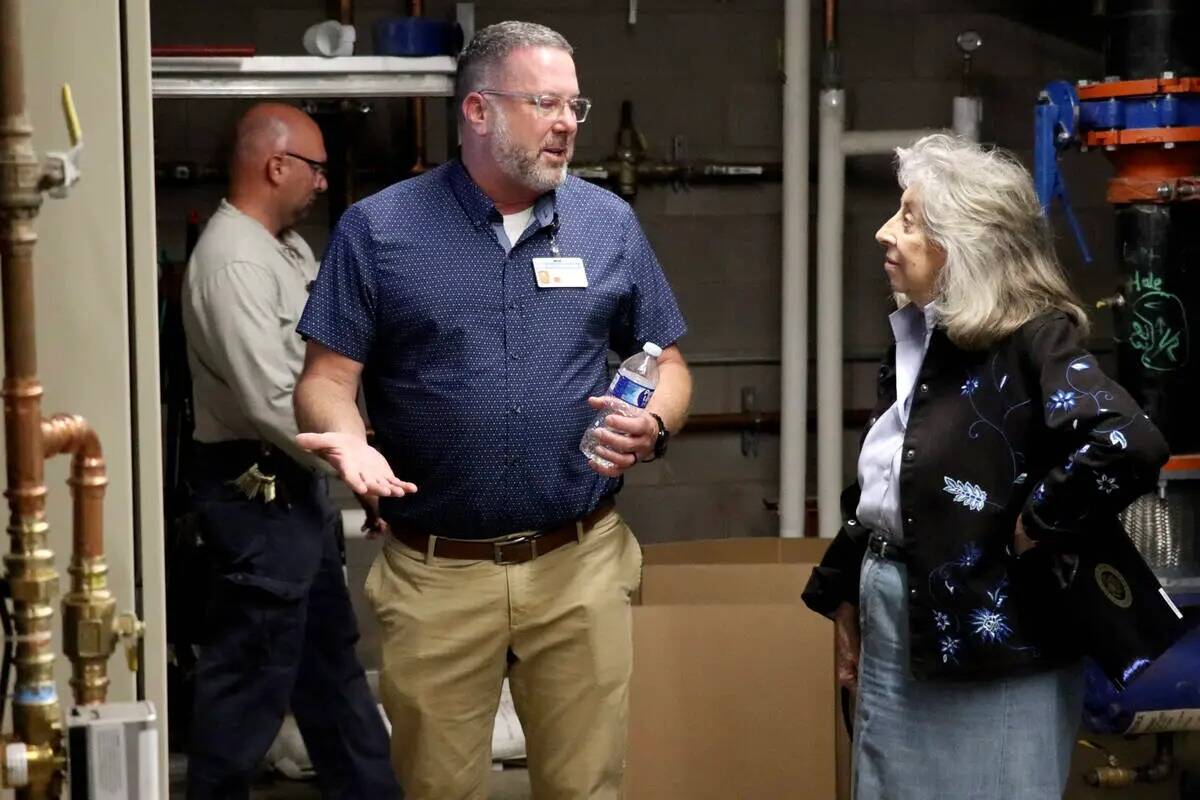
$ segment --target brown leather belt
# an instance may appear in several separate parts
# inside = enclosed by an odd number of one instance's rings
[[[468,540],[436,536],[432,555],[437,557],[464,560],[491,560],[498,565],[512,565],[527,562],[578,540],[577,521],[571,521],[554,528],[496,541]],[[392,526],[392,535],[399,541],[407,546],[423,553],[427,552],[431,534],[402,526]],[[605,500],[581,520],[583,533],[589,533],[614,507],[612,500]]]

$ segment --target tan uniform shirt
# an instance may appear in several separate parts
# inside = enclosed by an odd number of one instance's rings
[[[309,283],[315,279],[318,267],[306,241],[289,229],[278,238],[223,199],[219,208],[207,224],[190,258],[183,293],[183,315],[195,405],[195,440],[208,443],[239,439],[261,440],[273,444],[303,464],[316,468],[324,464],[295,445],[297,431],[291,398],[304,362],[305,344],[295,329],[307,300]]]

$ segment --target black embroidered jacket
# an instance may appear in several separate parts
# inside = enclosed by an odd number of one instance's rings
[[[934,330],[916,382],[904,443],[899,486],[910,593],[911,670],[916,678],[978,679],[1035,671],[1077,656],[1055,647],[1035,609],[1013,597],[1011,541],[1019,514],[1029,535],[1041,545],[1069,551],[1087,539],[1089,529],[1110,523],[1125,505],[1153,488],[1168,453],[1164,439],[1131,397],[1099,369],[1096,359],[1082,348],[1077,328],[1065,314],[1054,312],[1036,318],[987,351],[967,351],[954,346],[941,328]],[[843,601],[857,605],[859,574],[868,534],[854,517],[860,490],[856,482],[842,494],[843,526],[804,590],[804,600],[813,610],[829,616]],[[896,401],[894,346],[881,367],[874,421]]]

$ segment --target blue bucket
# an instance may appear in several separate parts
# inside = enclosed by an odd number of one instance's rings
[[[462,32],[457,24],[418,17],[389,17],[377,21],[373,27],[374,54],[379,55],[417,57],[444,55],[457,55],[462,46]]]

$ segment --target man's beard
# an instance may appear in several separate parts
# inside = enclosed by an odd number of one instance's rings
[[[502,172],[508,177],[534,191],[541,193],[548,192],[562,185],[567,176],[567,163],[557,167],[542,164],[539,160],[540,147],[532,152],[523,149],[512,139],[505,115],[502,113],[497,116],[497,122],[491,147],[492,155]],[[562,144],[568,163],[573,152],[568,139],[564,137]]]
[[[316,195],[314,192],[304,204],[291,209],[290,217],[285,227],[294,227],[308,217],[316,201]]]

